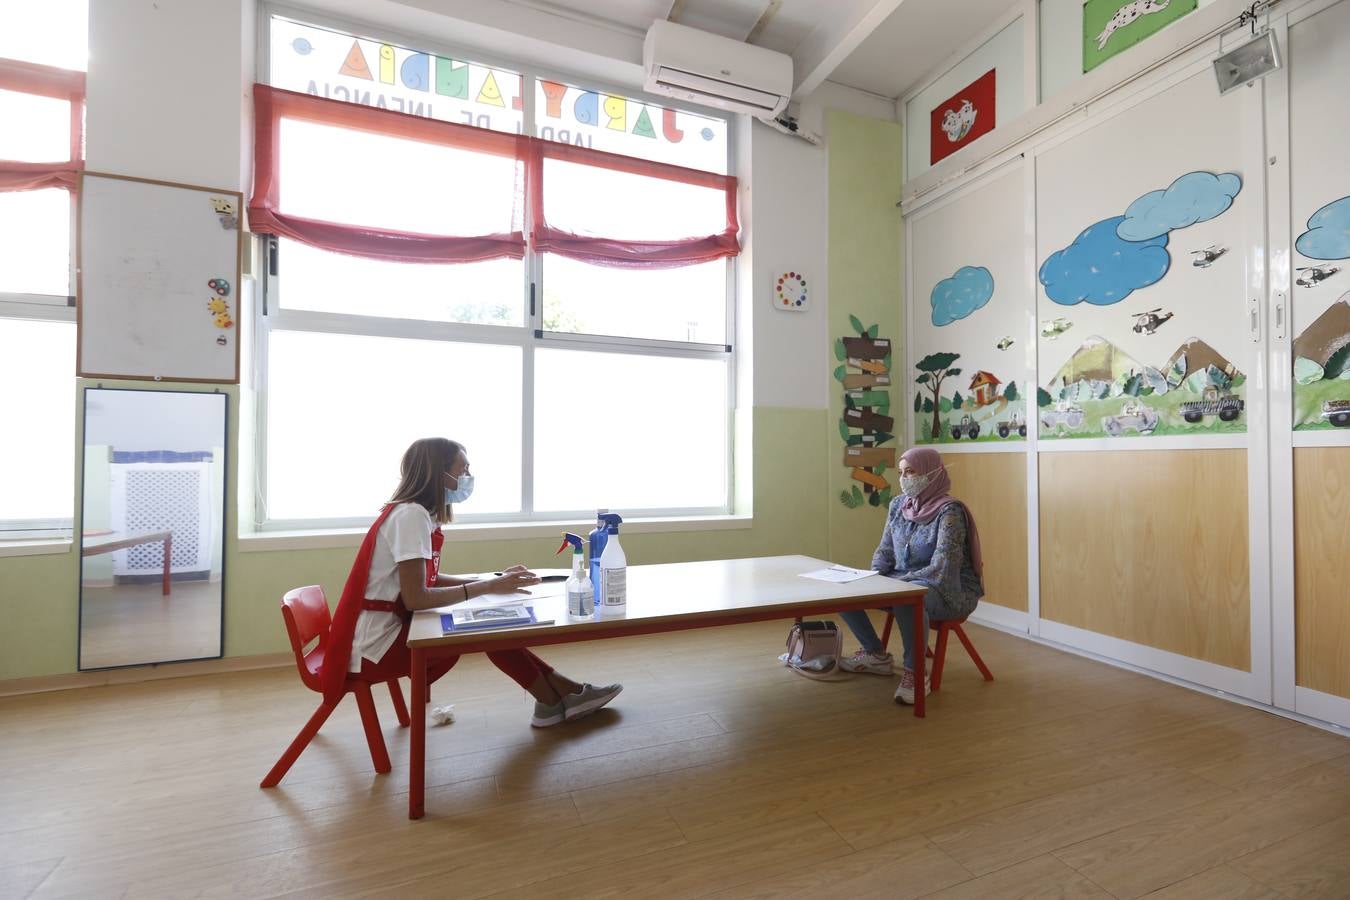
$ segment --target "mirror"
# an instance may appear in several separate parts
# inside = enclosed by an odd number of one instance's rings
[[[85,388],[79,648],[78,669],[86,670],[218,657],[222,655],[224,498],[226,462],[227,398],[225,394]]]

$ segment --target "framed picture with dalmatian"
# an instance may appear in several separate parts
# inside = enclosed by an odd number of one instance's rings
[[[1197,0],[1085,0],[1083,7],[1083,72],[1088,72],[1118,53],[1138,43],[1177,19],[1197,9]]]

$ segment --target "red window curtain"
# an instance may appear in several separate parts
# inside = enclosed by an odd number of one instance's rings
[[[601,265],[667,269],[739,254],[735,178],[525,137],[255,85],[255,185],[249,205],[250,228],[255,232],[282,235],[326,250],[390,261],[426,263],[456,263],[524,255],[525,235],[519,225],[527,208],[532,218],[530,236],[535,249]],[[501,166],[472,167],[497,188],[473,184],[479,198],[471,210],[448,195],[443,180],[423,204],[435,218],[442,210],[447,231],[456,223],[510,222],[510,228],[487,233],[453,234],[391,227],[387,221],[376,225],[371,207],[349,214],[355,221],[337,221],[343,214],[341,202],[323,204],[330,216],[305,216],[283,192],[283,166],[304,165],[286,154],[298,152],[299,140],[288,148],[287,131],[295,122],[335,128],[441,148],[462,162],[477,154],[513,161],[523,178],[508,185]],[[304,191],[311,199],[319,193],[311,180]],[[345,186],[334,183],[331,194],[340,199]]]
[[[7,59],[0,59],[0,89],[69,101],[70,110],[69,145],[68,157],[64,160],[24,161],[0,159],[0,192],[26,191],[47,188],[75,189],[83,163],[83,111],[85,92],[85,73]],[[13,122],[6,127],[19,127]]]
[[[529,184],[534,248],[596,265],[632,268],[668,268],[697,264],[739,254],[736,178],[548,141],[534,141]]]

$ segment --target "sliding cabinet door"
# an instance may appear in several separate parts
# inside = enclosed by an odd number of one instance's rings
[[[1267,408],[1261,322],[1251,314],[1264,293],[1265,217],[1260,91],[1238,91],[1220,98],[1207,60],[1196,60],[1037,148],[1034,155],[1038,342],[1036,395],[1040,636],[1262,702],[1270,698],[1265,427]]]
[[[1028,629],[1027,447],[1034,434],[1027,411],[1034,407],[1032,295],[1029,255],[1029,169],[1022,160],[1015,160],[907,216],[908,358],[904,411],[912,444],[935,445],[945,456],[955,495],[967,503],[979,526],[985,560],[985,595],[979,615],[1007,627]]]
[[[1271,288],[1268,307],[1272,322],[1272,503],[1276,529],[1273,624],[1275,703],[1319,719],[1350,726],[1350,119],[1345,90],[1350,81],[1350,1],[1305,3],[1276,24],[1287,68],[1266,80],[1271,181]]]

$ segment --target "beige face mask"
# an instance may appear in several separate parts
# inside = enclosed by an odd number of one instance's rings
[[[907,497],[917,497],[928,485],[931,479],[929,475],[922,475],[916,474],[914,475],[901,476],[899,480],[899,487],[901,494]]]

